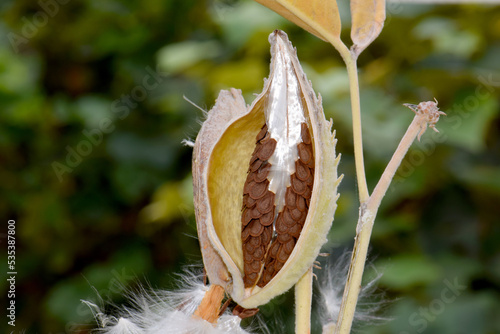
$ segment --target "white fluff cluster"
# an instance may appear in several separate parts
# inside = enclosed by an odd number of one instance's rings
[[[325,269],[320,271],[318,280],[320,295],[320,316],[323,327],[323,333],[333,332],[336,323],[340,312],[341,303],[350,263],[352,252],[344,252],[335,262],[331,261],[326,264]],[[372,324],[390,320],[387,318],[376,315],[386,303],[383,299],[381,293],[376,293],[376,285],[382,274],[375,271],[376,274],[361,288],[353,324],[356,327],[370,323]]]
[[[241,320],[238,316],[234,316],[228,311],[220,317],[215,325],[201,319],[196,319],[192,316],[208,289],[202,282],[201,278],[192,272],[187,272],[179,276],[179,281],[184,286],[176,291],[165,291],[147,292],[143,289],[138,293],[130,294],[131,308],[123,307],[118,316],[114,316],[103,313],[99,306],[91,302],[82,300],[92,311],[99,326],[95,333],[110,334],[175,334],[190,333],[213,334],[233,333],[238,334],[250,334],[239,326]]]

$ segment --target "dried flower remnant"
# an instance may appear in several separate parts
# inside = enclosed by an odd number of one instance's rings
[[[237,304],[246,309],[255,308],[291,288],[311,266],[324,243],[335,212],[338,185],[337,168],[339,157],[335,155],[335,138],[331,131],[332,123],[325,120],[320,99],[316,96],[299,63],[294,49],[283,32],[275,31],[269,37],[272,55],[270,77],[265,81],[263,93],[259,94],[250,106],[246,107],[240,92],[234,89],[221,92],[214,108],[209,112],[196,141],[193,159],[193,173],[197,226],[205,267],[211,284],[220,285]]]
[[[417,105],[411,104],[402,104],[409,108],[417,114],[415,115],[423,117],[422,118],[421,126],[420,124],[421,129],[418,135],[419,142],[421,137],[426,130],[428,126],[436,132],[440,132],[435,128],[435,124],[438,122],[441,115],[445,115],[447,114],[439,110],[438,106],[438,102],[435,98],[435,101],[428,101],[422,102]]]

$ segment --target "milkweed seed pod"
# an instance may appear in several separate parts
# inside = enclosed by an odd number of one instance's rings
[[[235,302],[245,308],[255,308],[289,289],[312,265],[326,239],[336,207],[338,179],[337,168],[340,157],[335,155],[335,138],[331,131],[332,123],[325,120],[320,98],[316,96],[299,63],[296,53],[284,32],[276,30],[269,37],[272,55],[269,78],[265,81],[263,90],[248,108],[239,90],[221,91],[214,107],[208,114],[195,142],[193,161],[194,198],[198,233],[204,264],[210,283],[222,286]]]

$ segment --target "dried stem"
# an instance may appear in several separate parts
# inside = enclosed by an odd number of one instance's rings
[[[376,215],[381,202],[387,191],[397,170],[411,145],[421,130],[422,117],[416,114],[391,159],[376,186],[367,204],[367,211],[373,212],[373,215]]]
[[[201,318],[211,323],[216,323],[219,316],[222,301],[224,297],[224,288],[218,285],[212,284],[207,292],[203,298],[200,304],[194,313],[194,316]]]
[[[396,172],[409,148],[416,138],[420,136],[425,130],[428,124],[433,128],[440,115],[444,114],[437,109],[437,102],[422,102],[418,106],[408,105],[416,114],[380,179],[374,191],[365,205],[361,204],[356,237],[347,280],[345,288],[339,318],[337,324],[335,333],[339,333],[346,334],[350,333],[360,289],[370,239],[374,221],[381,202]]]
[[[312,292],[312,283],[313,277],[312,266],[300,279],[295,286],[296,320],[295,333],[306,334],[310,333],[311,314]]]

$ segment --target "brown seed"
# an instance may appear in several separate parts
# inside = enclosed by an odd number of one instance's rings
[[[288,228],[288,233],[295,238],[299,238],[302,228],[303,227],[299,224],[296,224],[289,229]]]
[[[305,199],[301,196],[297,196],[296,206],[298,210],[302,211],[303,212],[307,209],[306,204],[306,203]]]
[[[243,203],[247,208],[251,208],[256,204],[256,200],[252,198],[247,194],[243,196],[245,197],[244,198]]]
[[[254,248],[250,242],[248,242],[244,244],[244,251],[246,251],[250,253],[253,253],[254,249]]]
[[[300,195],[303,195],[307,188],[307,187],[306,183],[296,178],[295,173],[291,178],[291,182],[292,190],[296,193]],[[249,195],[253,197],[251,193]]]
[[[247,272],[245,270],[245,275],[243,279],[244,281],[244,286],[247,287],[251,287],[253,285],[253,281],[247,276]]]
[[[252,219],[259,219],[262,214],[260,212],[257,208],[256,206],[254,207],[250,210],[250,215]]]
[[[251,253],[247,252],[244,252],[243,257],[244,257],[244,261],[245,263],[249,263],[253,261],[253,257]]]
[[[272,139],[263,140],[261,141],[262,145],[262,147],[256,154],[259,158],[260,159],[264,161],[268,160],[274,152],[277,143],[276,140],[271,138]]]
[[[271,273],[272,273],[276,270],[274,268],[276,263],[276,259],[274,257],[266,266],[266,270],[270,272]],[[277,249],[276,254],[277,255],[281,244],[277,243],[278,246],[275,248]]]
[[[311,198],[312,194],[312,188],[311,186],[307,186],[305,191],[302,195],[304,198],[309,199]]]
[[[298,149],[299,157],[302,161],[303,163],[307,164],[312,158],[312,152],[309,146],[303,143],[299,143],[297,147]]]
[[[275,228],[278,234],[285,233],[286,233],[289,227],[286,224],[283,217],[283,213],[280,213],[276,221]]]
[[[245,229],[244,227],[241,235],[241,238],[244,244],[250,236],[250,229],[247,227],[245,227]]]
[[[250,267],[253,273],[254,272],[259,272],[261,267],[261,262],[257,260],[258,261],[253,261],[250,265]]]
[[[251,161],[254,157],[257,157],[258,159],[258,154],[262,149],[262,144],[259,142],[257,142],[253,152],[252,153],[252,157]]]
[[[252,154],[252,156],[250,160],[249,165],[250,166],[258,160],[258,157],[257,156]]]
[[[251,224],[249,225],[250,231],[250,235],[254,237],[260,236],[264,229],[264,226],[261,225],[258,220],[253,220]],[[258,238],[260,244],[260,237],[259,239]]]
[[[281,262],[277,261],[275,265],[276,274],[282,267],[283,267],[286,261],[285,262]]]
[[[249,172],[254,172],[258,170],[261,166],[263,163],[263,161],[258,159],[257,159],[251,164],[250,165],[249,170],[251,171]]]
[[[280,245],[280,243],[275,241],[274,241],[271,246],[269,251],[269,255],[271,258],[275,258],[277,256]]]
[[[271,137],[269,132],[267,132],[264,138],[260,140],[260,143],[262,143],[270,139],[271,139]]]
[[[247,177],[247,181],[245,182],[243,192],[244,194],[248,194],[253,187],[254,187],[256,183],[257,182],[253,181],[253,176],[251,176],[252,180],[248,181],[248,175]],[[251,175],[253,174],[249,174],[249,176]]]
[[[314,177],[312,173],[311,173],[305,181],[306,183],[307,184],[311,186],[313,185]]]
[[[298,160],[295,162],[296,170],[295,174],[297,178],[303,181],[306,181],[311,175],[310,169],[306,166],[299,161],[301,160]]]
[[[310,160],[306,165],[308,167],[312,170],[314,169],[315,165],[315,163],[314,158]],[[310,172],[313,173],[313,171]]]
[[[257,201],[257,203],[256,207],[260,213],[264,214],[269,212],[273,209],[274,205],[274,193],[270,191],[268,191],[266,195]]]
[[[290,240],[286,242],[283,246],[286,253],[290,255],[293,250],[295,245],[295,241],[292,237]]]
[[[269,226],[273,223],[274,219],[275,208],[273,204],[272,210],[267,213],[263,214],[260,218],[260,223],[264,226]]]
[[[267,247],[271,240],[272,236],[272,227],[265,227],[264,231],[261,235],[261,244]]]
[[[253,256],[254,258],[259,260],[259,261],[263,259],[265,254],[265,250],[263,246],[256,248],[255,253],[254,251]]]
[[[263,276],[262,282],[262,286],[261,287],[265,286],[266,284],[270,282],[273,276],[273,273],[269,271],[266,271]]]
[[[295,225],[295,221],[292,216],[289,208],[287,207],[285,207],[285,208],[281,214],[283,219],[284,224],[288,227],[287,228],[291,227],[291,226]]]
[[[295,208],[290,210],[290,214],[293,220],[296,221],[300,220],[305,213],[301,211],[297,208]]]
[[[286,262],[290,254],[286,252],[282,244],[278,252],[277,259],[280,262]]]
[[[243,213],[242,216],[242,222],[243,226],[247,226],[250,222],[252,218],[251,214],[252,210],[253,209],[246,208]]]
[[[282,234],[278,234],[277,239],[280,243],[284,243],[288,242],[288,241],[293,238],[288,234],[286,233]]]
[[[251,172],[247,173],[247,178],[246,176],[245,184],[247,184],[253,181],[254,180],[254,176],[253,173],[249,173]]]
[[[295,207],[296,203],[296,194],[292,191],[291,187],[288,187],[285,194],[285,205],[289,207]]]
[[[253,285],[253,282],[257,279],[258,273],[259,272],[253,272],[251,273],[250,273],[246,276],[248,276],[248,279],[250,279]]]
[[[252,182],[251,181],[252,185],[249,189],[248,194],[254,199],[258,199],[264,196],[268,187],[270,181],[266,180],[264,182],[258,183]]]
[[[253,249],[253,252],[255,252],[255,248],[260,246],[260,237],[258,236],[252,236],[249,240],[248,242],[252,245]],[[251,230],[251,227],[250,228]]]
[[[232,313],[233,315],[237,316],[242,319],[245,319],[253,316],[259,312],[259,309],[257,308],[246,309],[240,306],[241,305],[236,305],[233,310]]]
[[[267,177],[271,169],[271,164],[270,164],[266,162],[264,165],[263,165],[254,173],[253,178],[257,183],[264,181]]]
[[[306,123],[302,123],[301,126],[301,133],[302,141],[306,144],[311,144],[311,139],[310,135],[309,130]]]
[[[261,129],[256,138],[256,141],[261,141],[259,140],[263,139],[266,134],[268,130],[267,125],[265,122],[264,125]]]
[[[305,213],[298,221],[297,219],[297,224],[298,224],[302,227],[303,227],[305,222],[307,218],[307,216]]]

